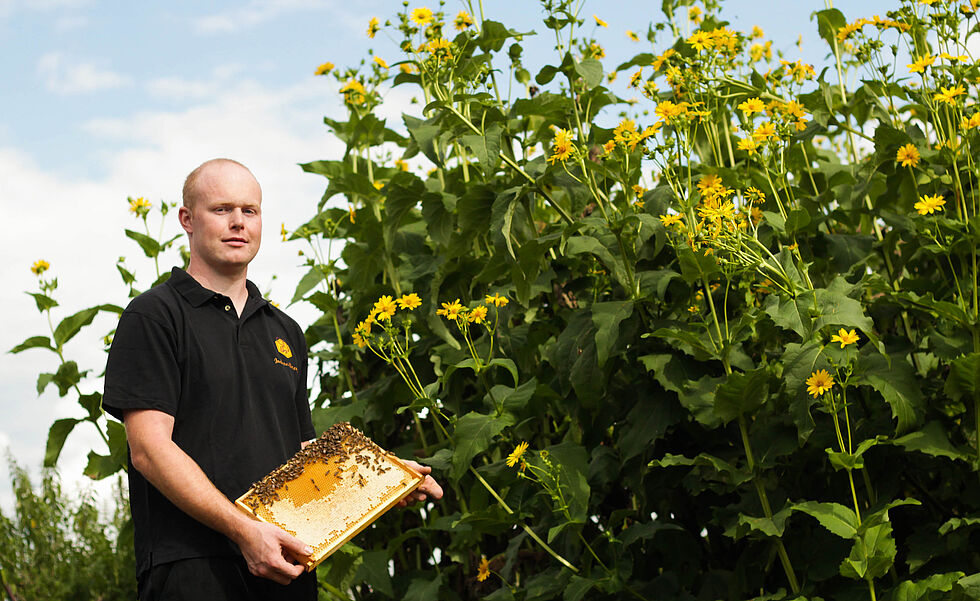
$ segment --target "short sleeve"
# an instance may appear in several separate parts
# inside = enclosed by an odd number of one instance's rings
[[[176,415],[180,391],[180,375],[176,335],[172,327],[141,313],[127,310],[120,319],[109,352],[106,369],[103,407],[107,413],[121,420],[125,409],[155,409],[171,415]]]
[[[317,434],[312,423],[310,403],[307,387],[308,377],[308,351],[306,346],[305,337],[301,329],[296,325],[299,334],[296,339],[302,347],[299,357],[300,379],[295,398],[295,403],[302,440],[306,441],[317,437]]]

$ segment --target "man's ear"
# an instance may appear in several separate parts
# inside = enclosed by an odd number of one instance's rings
[[[185,206],[181,206],[178,211],[178,219],[181,226],[188,235],[191,235],[193,230],[193,219],[191,210]]]

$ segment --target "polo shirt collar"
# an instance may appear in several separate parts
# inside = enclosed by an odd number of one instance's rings
[[[167,284],[171,286],[187,300],[193,307],[199,307],[215,297],[217,293],[204,287],[185,271],[177,267],[173,267]],[[268,305],[268,301],[263,298],[256,285],[249,280],[245,280],[249,300],[260,302],[263,306]]]

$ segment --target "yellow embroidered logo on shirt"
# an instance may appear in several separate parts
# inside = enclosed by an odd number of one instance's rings
[[[291,350],[288,344],[281,338],[277,338],[275,342],[276,347],[278,351],[282,355],[287,358],[291,358],[292,354]]]

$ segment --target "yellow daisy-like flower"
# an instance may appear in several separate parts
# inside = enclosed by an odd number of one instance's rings
[[[664,227],[669,227],[675,224],[683,222],[683,216],[678,214],[665,214],[658,217]]]
[[[359,81],[352,79],[339,90],[345,97],[345,102],[352,104],[359,104],[365,101],[367,92]]]
[[[50,264],[44,260],[38,260],[32,264],[31,269],[30,267],[31,272],[38,276],[40,276],[42,273],[50,268]]]
[[[288,237],[288,232],[285,226],[285,225],[284,221],[281,225],[281,229],[280,233],[283,242],[287,241]]]
[[[444,50],[446,54],[451,56],[451,45],[450,41],[444,38],[440,38],[429,42],[426,48],[431,54],[437,54],[440,50]]]
[[[415,293],[408,294],[404,294],[396,301],[401,309],[413,310],[421,305],[421,298]]]
[[[825,370],[822,369],[812,373],[810,377],[806,380],[807,392],[814,397],[820,396],[833,387],[834,381],[833,377]]]
[[[672,119],[687,113],[687,102],[677,103],[667,100],[660,102],[655,109],[655,114],[663,119],[668,120]]]
[[[409,169],[407,162],[402,159],[396,159],[395,162],[395,167],[399,169],[401,171],[408,171]]]
[[[743,112],[747,117],[755,113],[762,113],[765,109],[765,103],[760,98],[756,97],[744,101],[736,107]]]
[[[935,56],[926,55],[907,65],[908,69],[910,73],[924,73],[926,68],[932,65],[935,60]]]
[[[931,196],[925,195],[920,197],[919,201],[914,204],[914,207],[920,215],[932,214],[933,212],[943,210],[943,205],[945,205],[945,201],[943,196],[938,194]]]
[[[465,11],[460,11],[457,15],[454,20],[454,25],[455,29],[460,31],[464,30],[473,25],[474,22],[472,17]]]
[[[433,21],[434,16],[432,10],[426,7],[421,7],[412,10],[410,20],[418,25],[426,25]]]
[[[593,16],[595,21],[598,26],[604,27],[608,27],[608,26],[607,22],[606,22],[598,17],[598,16],[594,14]]]
[[[325,62],[316,68],[315,73],[316,76],[321,76],[327,74],[334,69],[335,65],[331,62]]]
[[[849,331],[843,328],[841,328],[838,333],[833,335],[830,342],[833,343],[840,343],[840,348],[842,349],[846,346],[857,342],[860,338],[860,337],[853,328]]]
[[[951,88],[941,87],[941,91],[933,96],[933,100],[950,104],[955,104],[955,98],[960,95],[965,94],[965,90],[962,85],[958,85]]]
[[[356,344],[358,348],[365,348],[368,343],[366,339],[359,333],[355,332],[352,336],[353,342]]]
[[[475,308],[468,313],[467,320],[470,322],[480,324],[484,322],[487,316],[488,310],[487,306],[481,305]]]
[[[634,42],[639,42],[639,38],[637,34],[631,30],[627,30],[625,33],[630,40]]]
[[[688,16],[689,20],[698,25],[701,21],[702,10],[698,6],[693,6],[688,9]]]
[[[553,155],[547,159],[551,163],[558,161],[564,162],[570,157],[574,150],[574,146],[571,132],[560,128],[556,128],[552,151]]]
[[[901,147],[897,152],[896,157],[896,161],[900,162],[902,167],[917,167],[921,157],[915,146],[910,143]]]
[[[712,47],[714,44],[714,38],[708,32],[702,31],[697,31],[689,37],[686,41],[692,47],[699,52]]]
[[[149,212],[151,205],[144,197],[132,198],[128,198],[129,206],[129,211],[138,216],[142,216]]]
[[[369,25],[367,30],[367,34],[369,38],[373,39],[380,28],[379,22],[376,17],[372,17],[369,22]]]
[[[519,462],[529,446],[527,442],[520,442],[510,454],[506,460],[506,465],[510,467],[514,466]]]
[[[754,39],[758,39],[764,37],[764,30],[757,25],[753,25],[751,37]]]
[[[374,305],[373,309],[377,315],[377,319],[387,321],[396,313],[396,304],[390,295],[382,295]]]
[[[356,210],[354,206],[355,205],[350,204],[348,207],[348,213],[349,219],[352,224],[356,223]]]
[[[740,139],[737,145],[738,149],[746,151],[750,153],[750,154],[755,153],[758,146],[758,143],[750,137]]]
[[[614,141],[621,143],[628,143],[632,138],[632,134],[636,133],[636,125],[634,121],[630,119],[623,119],[613,131]]]
[[[482,582],[486,580],[489,576],[490,572],[489,567],[489,562],[485,556],[483,556],[478,567],[477,581]]]
[[[400,72],[408,74],[415,72],[414,65],[407,63],[403,63],[399,65]]]
[[[600,59],[605,58],[605,52],[603,48],[599,44],[595,43],[590,43],[589,50],[593,58]]]
[[[632,190],[635,196],[638,198],[642,197],[646,192],[646,188],[638,184],[632,185]]]
[[[493,295],[487,295],[484,302],[488,305],[493,305],[497,307],[501,307],[506,306],[510,301],[506,298],[496,293]]]
[[[385,60],[380,57],[376,55],[373,60],[377,64],[382,68],[385,69],[389,69],[389,67]]]
[[[765,122],[758,127],[752,134],[753,138],[760,141],[765,141],[775,137],[775,125],[771,122]]]
[[[450,303],[445,302],[441,303],[442,307],[441,309],[437,310],[437,315],[445,316],[448,319],[454,321],[458,319],[463,308],[458,298]]]

